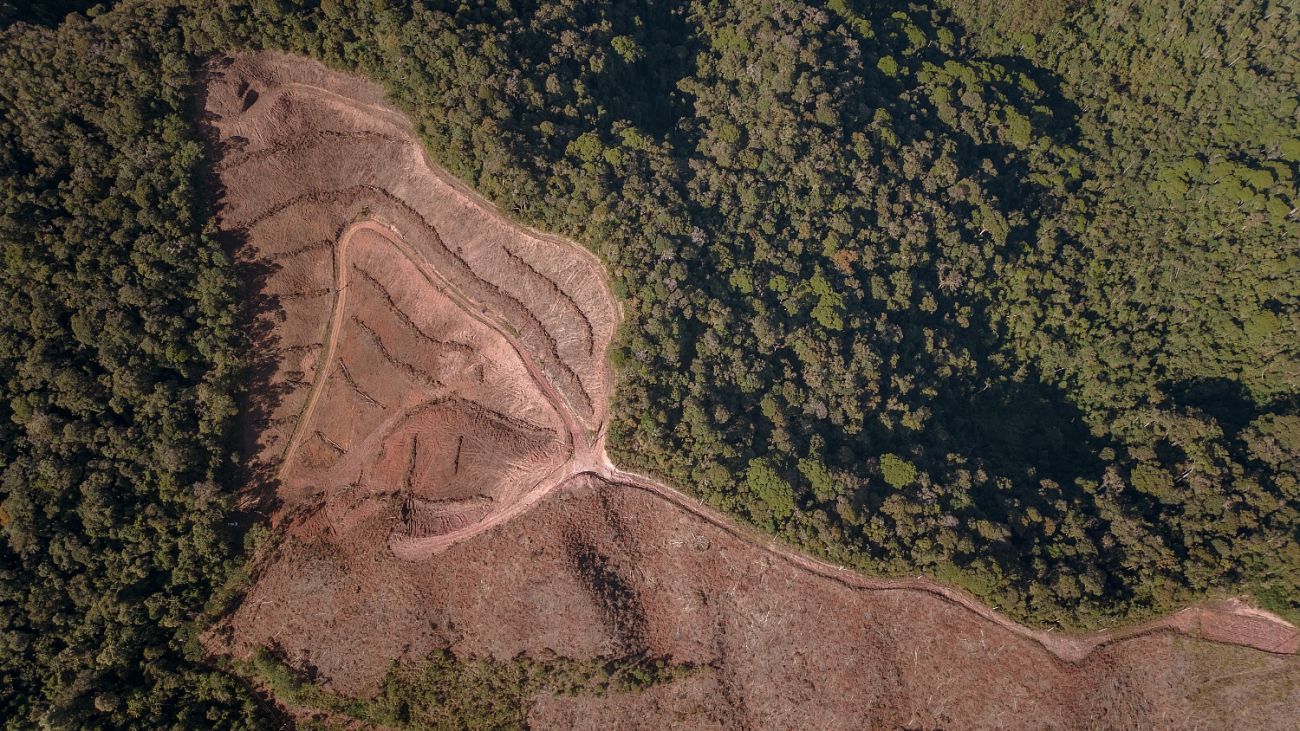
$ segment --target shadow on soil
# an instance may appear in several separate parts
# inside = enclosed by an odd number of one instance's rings
[[[566,552],[576,574],[600,608],[605,625],[618,644],[618,651],[624,654],[643,652],[646,648],[647,617],[638,592],[629,578],[612,557],[603,552],[593,541],[582,535],[576,526],[571,526],[566,532],[564,540]]]
[[[259,458],[256,447],[258,434],[262,433],[285,396],[292,388],[292,384],[270,385],[283,354],[280,341],[274,332],[273,323],[284,316],[279,298],[268,293],[267,282],[278,268],[276,264],[256,261],[247,250],[247,231],[222,229],[213,234],[231,260],[240,288],[236,295],[241,306],[241,346],[245,355],[241,388],[237,395],[239,414],[231,440],[238,450],[238,465],[225,476],[225,483],[234,489],[238,507],[230,517],[231,545],[246,544],[250,530],[267,524],[269,517],[278,507],[276,465]],[[218,162],[237,152],[238,138],[234,144],[221,142],[211,113],[206,112],[208,100],[208,80],[230,62],[226,60],[211,63],[198,74],[193,92],[192,112],[205,152],[205,165],[195,184],[203,200],[207,202],[209,218],[217,219],[227,193],[217,171]],[[242,600],[242,589],[230,597],[227,608]]]

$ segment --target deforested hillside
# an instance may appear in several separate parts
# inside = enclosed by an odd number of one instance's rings
[[[435,554],[486,517],[521,514],[546,471],[548,490],[579,474],[659,480],[793,547],[846,568],[886,576],[929,576],[1034,625],[1092,628],[1165,614],[1196,601],[1242,595],[1295,621],[1300,610],[1300,115],[1300,12],[1270,0],[986,2],[470,0],[127,0],[85,8],[88,3],[0,4],[0,714],[12,728],[237,727],[269,723],[272,711],[195,640],[251,587],[243,546],[293,537],[267,521],[284,474],[264,447],[279,439],[303,459],[299,496],[352,510],[359,481],[328,468],[346,452],[372,471],[374,545],[391,547],[389,522],[405,526],[408,566],[369,571],[443,571]],[[262,50],[303,56],[380,85],[410,145],[384,127],[344,139],[358,114],[272,149],[234,129],[219,135],[207,73],[226,54]],[[278,398],[330,388],[370,404],[367,418],[346,409],[303,432],[289,406],[270,429],[250,427],[264,368],[277,369]],[[555,685],[515,675],[568,666],[511,655],[448,669],[437,654],[430,677],[453,688],[485,667],[512,693]],[[456,179],[457,205],[479,217],[420,218],[419,147]],[[258,100],[255,74],[229,97],[229,116],[270,114],[267,138],[286,132],[315,97]],[[308,310],[319,331],[333,318],[341,356],[312,360],[331,338],[300,331],[298,360],[287,365],[260,340]],[[456,388],[474,393],[386,442],[341,446],[345,436],[451,399]],[[598,666],[638,668],[650,657],[626,649],[582,658],[560,680],[610,690]],[[256,656],[264,681],[307,696],[305,667],[271,649]],[[265,260],[237,255],[264,240],[276,257],[307,253],[267,299]],[[497,212],[531,227],[536,243],[478,247]],[[256,154],[316,156],[310,169],[275,160],[239,179],[242,148]],[[441,258],[433,268],[395,257],[415,234]],[[600,258],[555,256],[542,230],[570,237]],[[286,230],[253,231],[258,217],[304,202]],[[351,189],[296,190],[288,203],[257,191],[349,179]],[[589,583],[606,585],[605,562],[571,557]],[[664,683],[706,667],[661,658]],[[348,229],[364,233],[355,262],[342,254]],[[244,218],[221,220],[220,207],[241,194]],[[334,361],[377,365],[314,378]],[[342,148],[370,145],[364,166]]]
[[[434,157],[519,218],[574,235],[608,261],[627,320],[612,358],[619,373],[609,445],[616,460],[658,475],[809,550],[873,571],[935,573],[1030,618],[1078,623],[1162,611],[1208,591],[1246,589],[1288,612],[1296,587],[1297,268],[1295,199],[1294,11],[1266,4],[1044,8],[1033,29],[994,27],[980,4],[961,7],[767,4],[552,4],[386,7],[338,2],[309,11],[231,5],[215,20],[195,21],[214,45],[248,43],[297,50],[384,81],[395,101],[416,116]]]

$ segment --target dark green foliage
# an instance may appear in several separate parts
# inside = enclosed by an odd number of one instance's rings
[[[620,371],[610,446],[620,463],[654,473],[810,551],[875,572],[936,574],[1030,621],[1087,624],[1160,612],[1211,592],[1248,590],[1280,612],[1300,612],[1300,395],[1300,236],[1295,92],[1300,21],[1294,8],[1265,0],[1114,3],[942,0],[936,5],[831,3],[357,0],[137,1],[50,32],[11,27],[0,52],[0,167],[3,173],[0,447],[4,526],[3,711],[20,726],[40,714],[72,726],[129,725],[151,712],[184,725],[234,725],[210,699],[247,697],[185,658],[180,639],[233,554],[223,533],[226,445],[237,356],[229,268],[207,236],[192,182],[202,157],[182,112],[190,74],[205,55],[229,48],[281,48],[377,79],[412,116],[436,159],[519,218],[580,238],[606,259],[628,319],[612,356]]]
[[[1140,571],[1153,590],[1153,606],[1166,606],[1188,586],[1197,591],[1232,585],[1254,588],[1271,607],[1295,617],[1300,603],[1300,545],[1297,541],[1300,460],[1261,458],[1260,432],[1295,419],[1300,403],[1300,213],[1296,85],[1300,82],[1300,12],[1272,2],[1086,3],[1041,19],[1030,35],[1010,24],[1031,14],[988,10],[982,0],[943,0],[974,29],[972,47],[985,55],[1016,55],[1044,70],[1077,109],[1073,138],[1088,162],[1081,211],[1056,215],[1058,245],[1029,258],[1016,276],[1020,294],[1004,301],[1009,344],[1071,397],[1095,433],[1107,434],[1118,444],[1102,484],[1121,485],[1126,467],[1155,539],[1138,537],[1130,521],[1112,522],[1112,531],[1131,547],[1130,566],[1164,562],[1176,568],[1167,573]]]
[[[1267,596],[1297,596],[1295,465],[1254,459],[1244,438],[1257,419],[1294,414],[1297,365],[1294,124],[1294,13],[1208,2],[1181,10],[1041,3],[1011,19],[992,19],[993,4],[971,3],[956,13],[978,31],[972,38],[939,10],[907,5],[715,3],[380,3],[337,0],[316,10],[233,3],[198,24],[212,45],[270,46],[305,53],[382,81],[417,121],[435,157],[517,216],[587,241],[608,262],[629,318],[612,356],[621,372],[610,445],[621,463],[653,472],[818,554],[875,571],[940,573],[1027,619],[1078,624],[1163,611],[1209,591],[1267,587]]]
[[[19,22],[34,24],[53,25],[63,20],[70,13],[97,12],[114,3],[100,0],[0,0],[0,29]]]
[[[201,173],[202,151],[186,111],[194,66],[169,15],[143,11],[104,16],[92,26],[82,17],[53,31],[17,25],[0,34],[0,379],[0,714],[7,728],[236,728],[254,725],[260,714],[253,698],[237,680],[209,668],[193,642],[194,620],[237,555],[228,529],[227,432],[234,414],[234,379],[241,357],[231,264],[209,234],[207,208],[195,183]]]
[[[696,668],[638,656],[612,660],[578,661],[560,658],[540,660],[524,656],[508,661],[457,658],[449,651],[439,651],[418,662],[392,665],[376,695],[368,699],[357,699],[326,691],[264,648],[258,651],[248,669],[282,703],[391,728],[452,730],[526,729],[526,711],[538,694],[570,695],[638,692],[688,676]]]

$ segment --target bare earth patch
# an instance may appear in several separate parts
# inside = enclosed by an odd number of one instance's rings
[[[207,637],[213,650],[245,656],[255,645],[272,645],[331,689],[358,695],[374,690],[389,664],[447,647],[459,656],[559,655],[583,659],[645,653],[703,666],[702,672],[646,692],[597,698],[538,696],[529,710],[535,728],[973,728],[1290,727],[1300,700],[1300,632],[1277,618],[1233,601],[1195,607],[1146,625],[1084,636],[1042,632],[1015,624],[965,594],[930,582],[875,579],[839,569],[772,543],[668,487],[615,468],[604,455],[603,434],[612,376],[604,358],[619,315],[597,260],[575,245],[513,224],[427,161],[408,121],[385,104],[378,88],[307,61],[265,53],[231,56],[210,66],[204,107],[221,154],[222,228],[242,238],[239,256],[256,290],[259,375],[247,414],[250,496],[269,508],[277,543],[256,558],[254,584],[240,606]]]

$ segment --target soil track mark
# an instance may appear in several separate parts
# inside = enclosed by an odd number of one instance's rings
[[[762,548],[769,553],[805,571],[856,590],[879,592],[924,593],[938,597],[1023,638],[1032,640],[1060,659],[1076,664],[1106,645],[1152,633],[1173,633],[1222,644],[1239,645],[1270,653],[1292,655],[1300,652],[1300,630],[1279,617],[1248,606],[1236,600],[1195,605],[1161,618],[1125,627],[1075,634],[1034,629],[1006,617],[968,593],[921,577],[914,579],[893,579],[873,577],[808,556],[756,530],[743,527],[728,516],[679,491],[647,477],[618,469],[607,463],[606,469],[595,473],[610,483],[649,492],[698,517],[739,539]],[[1254,633],[1239,636],[1219,635],[1204,630],[1203,624],[1228,622],[1240,617],[1252,617],[1266,623]]]
[[[328,239],[321,239],[287,251],[273,253],[262,257],[267,261],[274,262],[283,260],[321,251],[332,249],[335,242]]]
[[[387,409],[387,407],[361,388],[352,376],[348,368],[342,358],[337,361],[340,372],[351,391],[364,401],[382,409]]]
[[[217,167],[218,172],[222,172],[267,159],[278,155],[309,150],[322,144],[341,144],[349,141],[403,143],[403,141],[393,136],[372,132],[360,132],[348,133],[332,130],[313,130],[297,138],[293,143],[276,145],[245,152],[221,163]]]
[[[464,353],[471,353],[475,351],[470,344],[440,339],[430,335],[417,325],[403,309],[397,304],[392,296],[382,283],[361,266],[354,264],[353,267],[356,273],[360,275],[362,280],[372,287],[378,295],[384,299],[391,313],[414,334],[421,340],[439,348],[448,348]]]
[[[369,325],[357,315],[353,314],[350,321],[362,331],[384,360],[412,380],[420,383],[431,390],[439,388],[443,385],[433,376],[426,371],[395,356],[388,348],[379,334]]]

